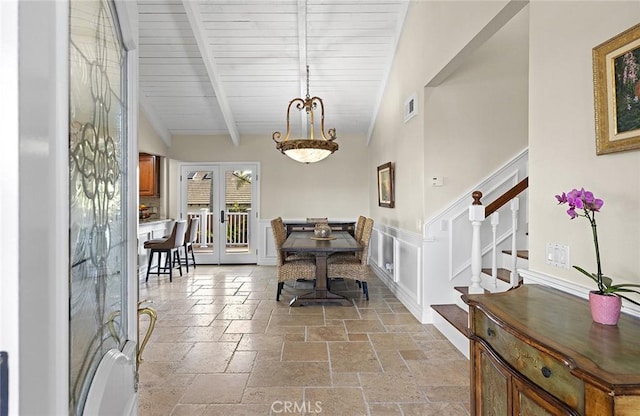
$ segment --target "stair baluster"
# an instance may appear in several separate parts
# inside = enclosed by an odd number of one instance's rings
[[[511,266],[510,283],[511,287],[515,287],[518,285],[519,279],[516,267],[517,267],[517,242],[516,235],[518,227],[519,197],[514,197],[511,201],[510,205],[512,216],[512,227],[511,250]]]
[[[491,213],[492,237],[492,265],[491,274],[493,282],[494,288],[497,288],[497,228],[499,224],[499,214],[497,211],[492,214]]]

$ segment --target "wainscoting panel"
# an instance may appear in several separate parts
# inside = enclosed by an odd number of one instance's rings
[[[376,274],[388,287],[417,319],[422,320],[423,313],[422,308],[422,249],[423,243],[421,235],[384,225],[375,225],[372,237],[369,263],[372,269]]]
[[[275,266],[277,263],[277,256],[274,239],[271,226],[271,219],[259,219],[258,222],[259,244],[258,251],[257,264],[262,265],[271,265]]]

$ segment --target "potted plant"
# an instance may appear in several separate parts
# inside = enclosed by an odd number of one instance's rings
[[[616,325],[620,316],[621,304],[621,298],[640,306],[640,303],[626,296],[627,293],[634,293],[640,295],[640,291],[632,288],[640,288],[639,284],[618,284],[614,285],[611,278],[603,275],[602,270],[599,249],[595,213],[600,211],[604,203],[602,199],[595,198],[593,193],[582,188],[581,190],[574,189],[567,193],[555,196],[559,204],[568,204],[569,208],[566,212],[570,218],[585,217],[589,222],[591,226],[596,257],[597,273],[591,273],[580,267],[575,265],[573,267],[588,277],[596,283],[597,290],[590,291],[589,296],[592,317],[595,322],[610,325]]]

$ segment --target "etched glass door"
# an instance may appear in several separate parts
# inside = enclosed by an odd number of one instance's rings
[[[112,2],[100,0],[70,1],[69,90],[69,187],[70,253],[69,414],[82,414],[88,391],[99,363],[106,352],[113,348],[120,350],[129,337],[126,331],[128,321],[127,310],[127,242],[126,237],[128,186],[127,160],[126,55]]]

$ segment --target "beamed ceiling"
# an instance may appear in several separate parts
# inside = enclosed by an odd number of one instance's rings
[[[219,135],[239,146],[241,136],[260,135],[270,138],[273,131],[286,131],[286,108],[291,98],[306,96],[306,65],[310,66],[310,94],[324,99],[326,128],[335,127],[339,137],[344,134],[361,134],[368,137],[380,102],[408,5],[406,0],[138,0],[139,26],[139,56],[140,102],[143,112],[168,144],[172,135]],[[292,113],[292,131],[301,131],[301,117]]]

